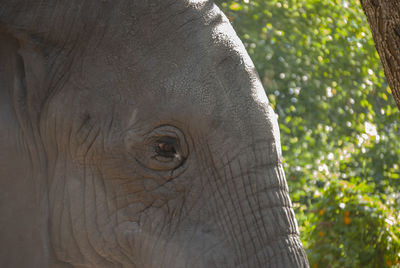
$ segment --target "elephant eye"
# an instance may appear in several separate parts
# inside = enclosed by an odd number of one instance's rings
[[[137,161],[144,167],[150,170],[157,171],[171,171],[179,168],[183,166],[189,156],[189,147],[185,136],[181,130],[176,127],[169,125],[162,125],[151,130],[144,136],[130,134],[125,138],[125,142],[130,154],[134,156]]]
[[[155,151],[157,155],[162,157],[169,158],[173,158],[178,156],[177,152],[178,146],[177,141],[175,138],[171,137],[163,137],[159,139],[158,139],[155,144]]]

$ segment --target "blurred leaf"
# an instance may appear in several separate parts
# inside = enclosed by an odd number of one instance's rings
[[[229,6],[230,9],[234,11],[238,11],[242,9],[242,6],[238,3],[235,2],[233,3]]]

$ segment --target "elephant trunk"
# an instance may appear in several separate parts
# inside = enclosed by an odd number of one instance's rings
[[[243,267],[308,267],[307,258],[299,238],[298,228],[292,207],[284,174],[281,164],[262,167],[259,176],[249,176],[248,181],[254,187],[252,191],[244,190],[245,200],[241,205],[243,207],[248,206],[247,210],[251,210],[247,214],[243,215],[242,228],[248,230],[247,244],[243,247],[246,251]],[[242,236],[246,236],[245,232]]]
[[[235,267],[308,267],[308,261],[302,245],[299,239],[298,229],[291,203],[282,165],[275,149],[275,144],[265,146],[254,146],[242,153],[234,160],[223,162],[224,170],[220,176],[221,185],[225,190],[217,200],[221,206],[218,210],[222,211],[220,219],[227,235],[230,239],[229,243],[233,246],[236,253]]]
[[[247,228],[251,237],[249,242],[251,243],[249,256],[245,262],[247,267],[302,267],[306,266],[303,260],[307,260],[300,241],[299,241],[297,224],[291,204],[283,171],[282,166],[278,164],[275,166],[268,166],[263,169],[266,175],[253,178],[259,188],[251,192],[247,192],[247,199],[252,210],[249,214],[244,216],[245,219],[243,228]],[[243,248],[249,249],[248,245]]]

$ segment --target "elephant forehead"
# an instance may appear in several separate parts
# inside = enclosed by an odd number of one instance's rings
[[[142,40],[143,35],[139,34],[126,35],[124,29],[114,29],[112,25],[103,38],[94,49],[90,46],[84,57],[77,60],[76,64],[79,68],[74,69],[74,83],[82,82],[85,88],[93,88],[93,94],[101,94],[107,97],[111,94],[124,96],[123,101],[132,104],[138,99],[143,103],[147,99],[151,102],[158,101],[162,104],[168,102],[177,102],[183,99],[187,102],[200,103],[205,103],[209,109],[211,105],[220,94],[216,94],[215,90],[222,89],[216,78],[216,69],[219,64],[230,53],[232,57],[238,57],[232,48],[226,49],[226,46],[233,47],[229,40],[235,35],[232,29],[230,34],[225,33],[225,36],[215,31],[215,26],[206,25],[199,20],[188,23],[189,29],[176,27],[160,40],[157,36],[157,31],[149,38],[154,41]],[[224,20],[217,23],[230,28],[229,22]],[[151,32],[151,29],[146,29],[145,32]],[[220,10],[214,9],[218,14]]]
[[[207,54],[213,50],[213,45],[216,39],[212,33],[215,27],[220,24],[229,24],[228,22],[217,7],[209,3],[207,6],[198,7],[184,7],[183,10],[174,10],[174,12],[163,12],[151,13],[141,16],[137,19],[129,17],[125,17],[122,21],[110,22],[106,32],[100,43],[99,50],[100,54],[107,55],[107,60],[123,68],[130,68],[134,67],[144,70],[148,74],[153,74],[152,78],[166,76],[180,68],[191,68],[202,59],[207,58]],[[204,59],[203,61],[200,66],[204,66]]]
[[[97,44],[90,45],[84,57],[77,60],[71,79],[71,86],[80,91],[80,95],[88,99],[89,106],[96,107],[96,111],[108,113],[111,108],[121,110],[121,116],[129,122],[134,110],[136,119],[150,122],[155,120],[163,121],[174,117],[184,121],[195,120],[200,126],[202,121],[206,124],[220,124],[225,121],[224,128],[228,130],[239,126],[244,129],[246,125],[240,123],[245,117],[260,113],[253,101],[266,104],[266,98],[253,65],[245,49],[227,20],[215,6],[206,0],[205,4],[192,7],[184,7],[182,13],[175,12],[172,16],[162,15],[156,18],[146,14],[138,21],[126,15],[119,23],[111,22],[100,40],[94,39]],[[109,104],[118,104],[116,108]]]

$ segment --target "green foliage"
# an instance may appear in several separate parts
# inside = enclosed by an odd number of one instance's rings
[[[308,216],[310,220],[310,227],[306,229],[307,235],[311,242],[309,246],[308,251],[311,261],[321,267],[385,267],[393,265],[399,260],[400,250],[400,215],[396,214],[393,208],[386,205],[380,200],[374,196],[374,188],[364,183],[356,184],[342,180],[328,183],[319,196]]]
[[[371,267],[383,267],[382,260],[396,261],[384,241],[371,240],[377,233],[373,232],[361,233],[363,229],[383,227],[385,219],[393,218],[393,211],[400,211],[400,133],[399,114],[388,87],[367,23],[358,1],[334,0],[247,0],[241,1],[221,0],[216,2],[227,15],[246,47],[255,64],[272,105],[279,117],[285,169],[303,242],[308,251],[312,264],[326,263],[325,256],[331,256],[330,267],[342,265],[348,267],[363,266],[367,259]],[[340,203],[349,204],[353,216],[360,207],[380,207],[375,214],[366,210],[348,225],[342,224],[328,230],[329,235],[323,239],[314,232],[326,218],[314,212],[321,210],[322,204],[328,204],[327,209],[337,207]],[[339,191],[343,182],[355,189],[347,193],[349,200],[345,202],[339,198],[332,198],[331,191]],[[381,236],[391,241],[388,245],[394,248],[399,242],[400,230],[393,227],[392,232]],[[348,231],[350,226],[360,231],[354,237]],[[372,198],[367,205],[358,194]],[[360,246],[361,241],[369,241],[370,246]],[[339,240],[343,242],[343,250],[338,250]]]

